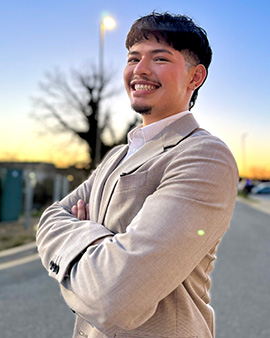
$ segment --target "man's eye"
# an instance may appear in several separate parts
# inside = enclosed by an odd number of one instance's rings
[[[127,61],[127,63],[131,64],[129,63],[135,63],[139,62],[139,59],[135,58],[129,58]]]
[[[169,60],[163,57],[157,57],[156,56],[155,61],[162,62],[168,62]]]

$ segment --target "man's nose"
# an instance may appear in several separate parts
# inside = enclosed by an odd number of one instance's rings
[[[149,61],[150,60],[142,59],[137,63],[137,64],[134,70],[134,75],[150,75],[151,73],[151,65]]]

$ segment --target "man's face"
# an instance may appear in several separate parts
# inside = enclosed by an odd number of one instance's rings
[[[128,52],[128,58],[127,65],[124,71],[124,80],[126,89],[130,99],[132,108],[137,112],[142,113],[144,125],[154,122],[182,111],[187,110],[192,91],[191,84],[192,72],[186,68],[185,60],[182,54],[167,44],[162,42],[158,42],[152,37],[148,40],[143,40],[139,43],[133,45]]]

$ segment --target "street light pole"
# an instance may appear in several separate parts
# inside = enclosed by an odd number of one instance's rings
[[[99,69],[100,81],[100,85],[102,85],[103,79],[104,68],[103,64],[104,56],[104,45],[105,31],[104,20],[102,20],[100,24],[100,28],[99,32],[100,36],[99,43]]]
[[[104,17],[103,17],[100,23],[99,36],[100,34],[99,43],[99,73],[100,89],[103,85],[104,79],[104,47],[105,33],[106,29],[109,30],[114,28],[116,24],[115,20],[111,17],[110,16],[106,16]],[[98,117],[97,115],[97,119],[96,140],[96,147],[95,162],[95,166],[100,162],[101,156],[101,147],[100,132],[98,124]]]
[[[108,16],[104,16],[106,17],[103,17],[100,23],[100,37],[99,56],[99,67],[101,81],[103,80],[104,72],[104,65],[103,67],[104,59],[104,46],[105,32],[106,30],[110,30],[114,28],[116,24],[115,20],[112,17]]]

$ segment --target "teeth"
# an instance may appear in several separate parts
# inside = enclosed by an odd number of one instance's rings
[[[134,88],[135,88],[136,91],[143,90],[153,90],[157,87],[151,85],[135,84]]]

